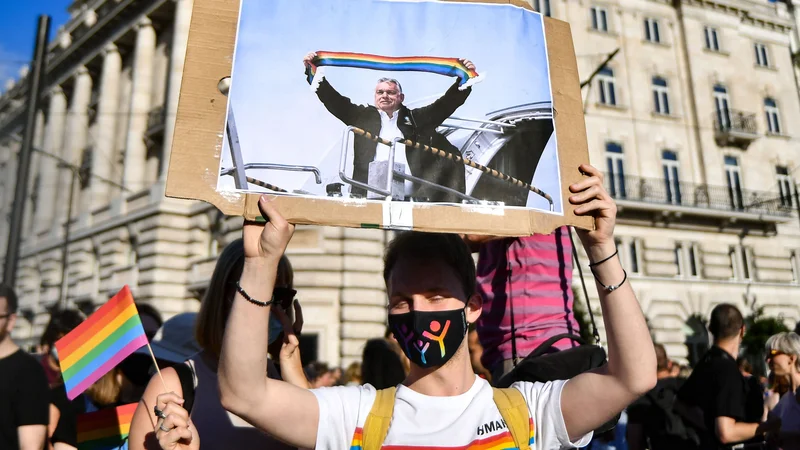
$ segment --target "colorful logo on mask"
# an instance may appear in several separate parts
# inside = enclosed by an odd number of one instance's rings
[[[432,321],[429,326],[430,330],[434,332],[438,332],[441,328],[442,329],[441,334],[437,335],[427,331],[423,331],[423,336],[427,338],[437,342],[440,346],[441,356],[444,357],[445,355],[445,351],[444,340],[447,334],[450,324],[450,320],[446,320],[443,330],[441,324],[437,321]]]
[[[463,309],[446,311],[413,311],[408,313],[389,315],[389,324],[405,355],[413,362],[422,367],[430,367],[442,365],[451,358],[458,348],[466,332],[466,322]],[[432,342],[436,342],[440,349],[439,353],[428,354],[427,350],[431,347]]]

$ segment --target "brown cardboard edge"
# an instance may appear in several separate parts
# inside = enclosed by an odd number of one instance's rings
[[[226,215],[239,215],[251,220],[261,217],[255,193],[220,192],[216,190],[228,99],[217,88],[219,81],[231,73],[240,0],[195,0],[189,36],[173,143],[168,171],[166,193],[168,197],[202,200],[212,204]],[[545,31],[551,80],[557,138],[560,147],[577,148],[583,151],[559,156],[564,216],[519,209],[493,210],[475,213],[476,208],[441,205],[413,205],[413,229],[422,231],[459,232],[513,236],[547,233],[564,224],[588,229],[593,227],[592,218],[574,216],[572,206],[567,202],[568,186],[583,177],[578,171],[579,164],[589,160],[576,60],[569,25],[564,22],[544,17]],[[384,228],[385,205],[381,202],[345,202],[330,199],[275,196],[275,204],[287,220],[299,224],[321,224],[349,227]],[[506,3],[530,9],[530,5],[520,0],[459,0],[465,2]]]

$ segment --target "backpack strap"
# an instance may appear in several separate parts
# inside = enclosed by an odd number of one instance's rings
[[[530,450],[530,418],[527,404],[521,392],[515,388],[493,388],[493,393],[494,401],[513,438],[516,447],[520,450]]]
[[[172,366],[176,372],[180,382],[184,401],[183,408],[189,413],[191,413],[193,405],[196,385],[195,382],[194,368],[190,366],[188,361]]]
[[[390,425],[395,401],[396,387],[391,387],[376,391],[376,397],[372,407],[367,417],[363,428],[362,445],[362,450],[380,450],[387,435]]]

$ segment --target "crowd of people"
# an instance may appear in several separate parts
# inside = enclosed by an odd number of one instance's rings
[[[493,387],[545,342],[553,342],[545,354],[568,354],[580,346],[578,325],[572,312],[572,242],[567,227],[550,234],[516,238],[411,232],[399,233],[386,249],[384,273],[388,297],[386,333],[365,342],[361,360],[343,367],[330,367],[323,362],[302,363],[298,339],[303,327],[303,310],[296,297],[292,264],[284,253],[294,229],[265,197],[258,203],[267,223],[245,223],[242,237],[229,244],[220,255],[198,312],[178,314],[164,321],[158,311],[145,303],[137,306],[160,373],[146,348],[134,353],[72,401],[67,398],[55,343],[86,319],[79,310],[55,310],[35,352],[22,351],[11,339],[19,301],[11,287],[0,285],[0,448],[41,449],[78,449],[78,419],[81,414],[133,403],[137,405],[123,449],[260,448],[378,449],[384,446],[455,448],[628,448],[635,449],[800,448],[800,336],[794,333],[776,334],[765,345],[770,372],[767,386],[738,359],[745,328],[741,312],[734,305],[718,304],[708,317],[713,346],[691,370],[670,360],[663,346],[652,342],[642,311],[617,256],[613,235],[617,207],[603,188],[601,175],[592,166],[581,166],[586,179],[570,187],[576,214],[594,216],[594,230],[577,231],[589,259],[605,323],[607,362],[564,379],[528,380],[517,377],[509,389]]]

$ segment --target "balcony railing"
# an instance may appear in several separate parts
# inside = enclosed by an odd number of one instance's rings
[[[793,208],[786,198],[781,199],[780,193],[729,188],[725,186],[714,186],[697,184],[685,182],[668,182],[663,179],[632,176],[615,176],[605,174],[605,186],[609,193],[617,200],[713,210],[776,216],[791,216]]]
[[[758,138],[757,127],[756,114],[730,109],[724,109],[722,110],[717,110],[713,115],[715,130],[715,137],[719,145],[723,146],[727,146],[731,145],[746,148],[753,141]]]

